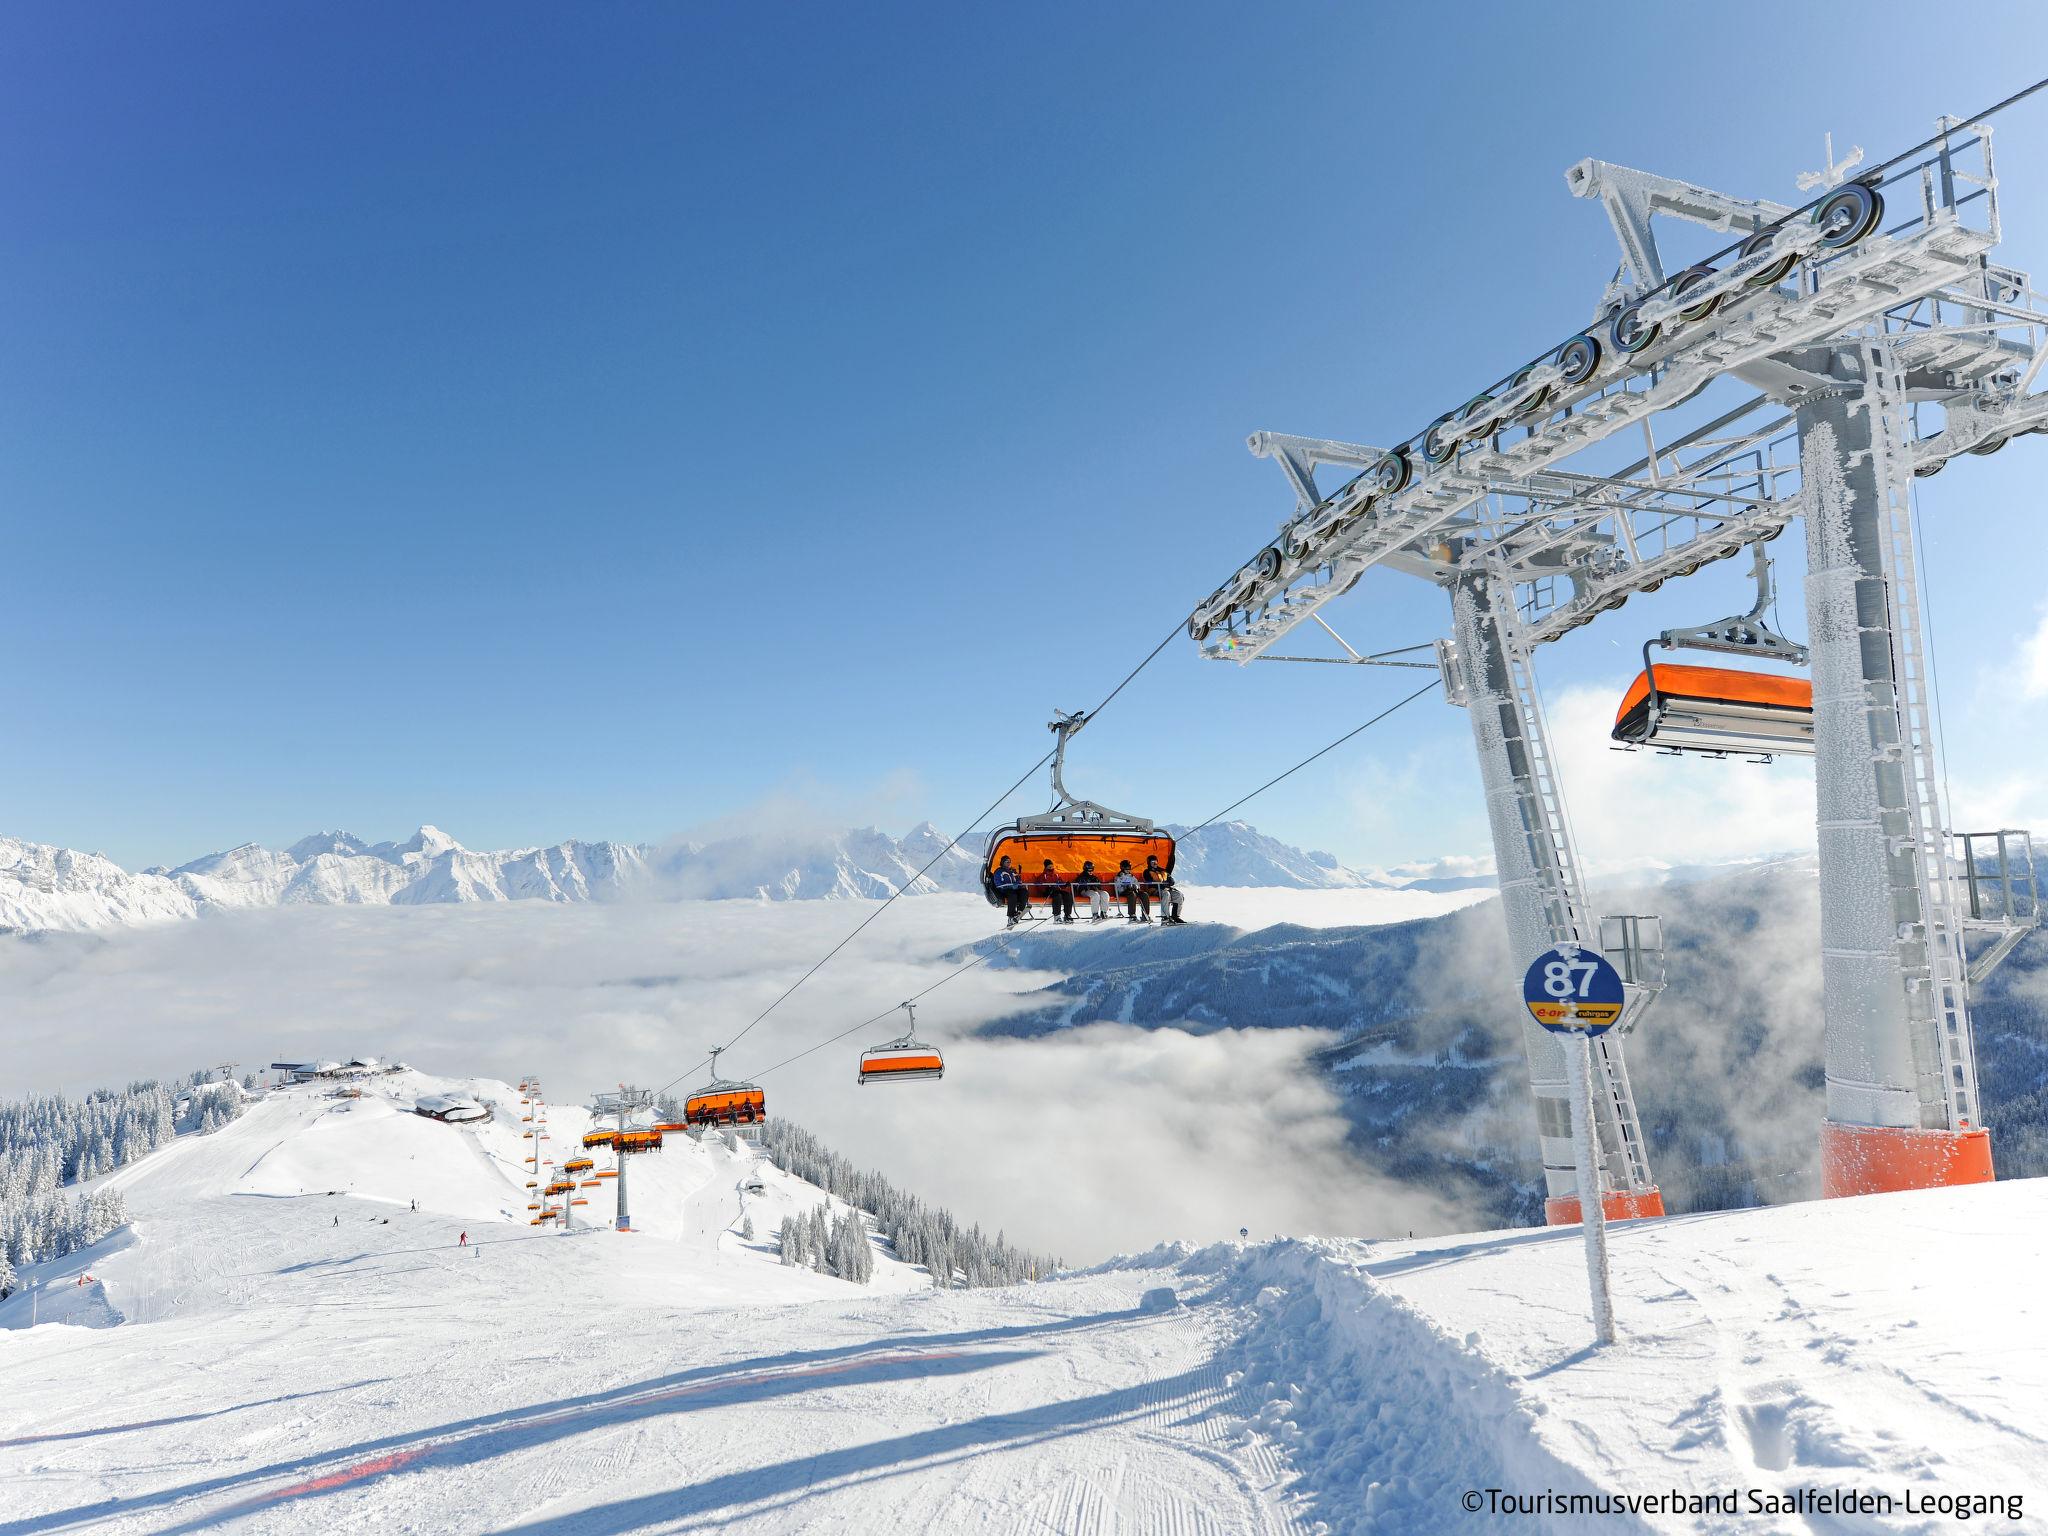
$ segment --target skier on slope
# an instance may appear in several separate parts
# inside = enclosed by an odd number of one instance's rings
[[[460,1234],[458,1247],[467,1247],[467,1235],[465,1230]]]

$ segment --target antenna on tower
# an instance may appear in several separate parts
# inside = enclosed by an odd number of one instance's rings
[[[1823,188],[1832,189],[1841,185],[1851,171],[1863,161],[1864,151],[1860,145],[1852,147],[1847,156],[1839,163],[1835,162],[1832,144],[1832,133],[1825,134],[1826,165],[1824,170],[1799,173],[1794,183],[1800,191],[1810,192]]]

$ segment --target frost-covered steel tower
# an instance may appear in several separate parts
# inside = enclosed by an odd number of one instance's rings
[[[1978,899],[1987,876],[1967,853],[1959,869],[1942,809],[1909,489],[1960,452],[1991,452],[2017,433],[2048,429],[2048,394],[2033,391],[2048,350],[2048,321],[2024,274],[1988,262],[2000,228],[1989,126],[1944,119],[1929,142],[1853,179],[1833,164],[1804,208],[1740,198],[1590,159],[1566,172],[1572,192],[1604,203],[1624,258],[1590,328],[1492,384],[1415,436],[1390,448],[1257,432],[1251,451],[1278,460],[1297,496],[1278,537],[1194,609],[1189,631],[1210,658],[1388,664],[1343,642],[1318,611],[1376,565],[1433,581],[1451,598],[1451,637],[1436,644],[1447,696],[1470,712],[1512,948],[1524,957],[1565,939],[1597,945],[1533,670],[1536,648],[1628,600],[1806,522],[1825,996],[1824,1193],[1835,1195],[1989,1179],[1992,1164],[1977,1102],[1968,991],[2033,921],[2031,877],[2013,875],[2001,833],[1995,899]],[[1634,986],[1624,1027],[1599,1041],[1596,1105],[1605,1208],[1612,1217],[1660,1212],[1619,1043],[1655,988]],[[1523,1021],[1552,1221],[1578,1218],[1562,1047]],[[1666,272],[1652,217],[1708,227],[1735,242],[1677,273]],[[1274,642],[1312,620],[1345,654],[1279,657]],[[1316,475],[1331,468],[1350,477],[1326,492]],[[1639,453],[1615,440],[1627,428],[1641,434]],[[1922,431],[1927,406],[1940,406],[1937,429]],[[1972,964],[1965,940],[1990,939]]]

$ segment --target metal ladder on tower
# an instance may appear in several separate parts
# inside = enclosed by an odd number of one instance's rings
[[[1523,829],[1530,846],[1531,863],[1543,885],[1543,905],[1552,943],[1596,947],[1598,936],[1582,911],[1576,845],[1550,756],[1549,735],[1528,652],[1517,636],[1509,633],[1503,646],[1518,719],[1528,723],[1521,740],[1527,766],[1526,788],[1521,795]],[[1595,1069],[1596,1142],[1614,1189],[1641,1194],[1652,1187],[1638,1113],[1618,1038],[1604,1034],[1591,1042]]]
[[[1930,1063],[1941,1084],[1948,1131],[1961,1130],[1979,1123],[1974,1043],[1967,1003],[1967,963],[1941,799],[1936,737],[1931,724],[1931,669],[1918,582],[1910,481],[1910,436],[1904,379],[1893,372],[1882,347],[1865,349],[1878,483],[1883,488],[1889,618],[1893,636],[1893,670],[1904,739],[1900,742],[1911,822],[1900,836],[1910,844],[1920,898],[1925,962],[1908,970],[1908,990],[1927,989],[1938,1059]],[[1925,1047],[1916,1033],[1916,1060]]]

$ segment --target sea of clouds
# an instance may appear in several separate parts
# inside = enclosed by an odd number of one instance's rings
[[[730,1040],[871,909],[870,904],[725,901],[576,907],[536,903],[412,908],[302,908],[226,914],[196,923],[0,943],[0,999],[12,1038],[0,1095],[93,1088],[232,1060],[244,1071],[276,1061],[372,1054],[448,1075],[542,1076],[552,1096],[577,1100],[621,1082],[687,1087],[710,1045]],[[1313,1031],[1229,1031],[1202,1036],[1100,1023],[1044,1040],[973,1040],[968,1034],[1052,977],[982,966],[950,982],[919,1006],[919,1031],[945,1043],[949,1068],[943,1082],[863,1088],[854,1081],[858,1047],[897,1032],[889,1019],[792,1062],[795,1053],[891,1007],[956,968],[993,924],[980,897],[931,896],[897,904],[740,1041],[725,1061],[732,1073],[765,1073],[772,1112],[798,1120],[850,1157],[973,1220],[1079,1263],[1176,1237],[1200,1241],[1237,1233],[1381,1234],[1457,1227],[1459,1212],[1375,1174],[1348,1153],[1336,1100],[1305,1058],[1329,1038]]]

